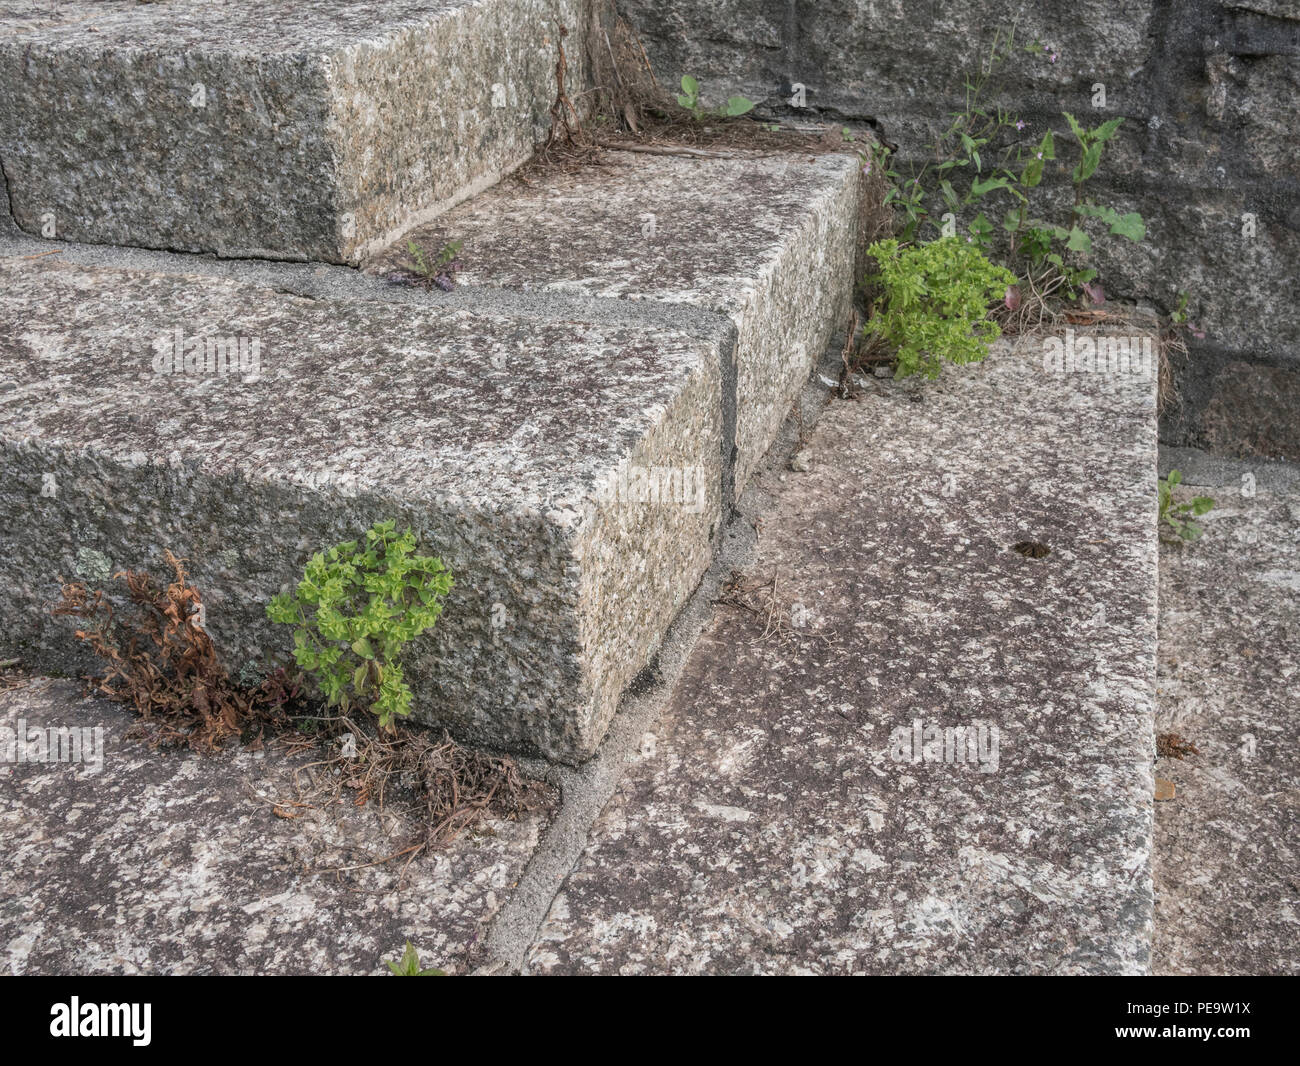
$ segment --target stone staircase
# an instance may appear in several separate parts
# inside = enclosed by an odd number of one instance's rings
[[[102,582],[120,568],[159,568],[164,548],[186,557],[207,606],[206,625],[232,667],[254,674],[287,648],[263,607],[314,552],[388,518],[412,527],[452,567],[457,583],[441,623],[406,666],[419,716],[468,740],[599,771],[615,793],[562,892],[550,837],[531,860],[541,940],[494,948],[498,961],[535,970],[691,970],[794,968],[979,969],[981,944],[1014,928],[985,969],[1140,971],[1150,934],[1150,727],[1154,686],[1154,381],[1053,376],[1034,351],[949,375],[939,390],[896,390],[839,408],[812,443],[823,458],[807,492],[783,493],[770,450],[819,361],[844,336],[858,267],[864,182],[854,153],[797,151],[694,156],[607,151],[601,166],[546,169],[503,181],[547,132],[560,27],[588,25],[586,0],[469,0],[447,3],[0,2],[0,152],[10,218],[0,218],[0,646],[35,669],[75,673],[90,666],[68,628],[48,616],[61,577]],[[752,566],[792,570],[801,605],[833,604],[825,634],[762,652],[720,612],[696,655],[683,668],[655,741],[624,758],[600,747],[623,697],[638,677],[655,677],[665,637],[713,565],[730,524],[776,493]],[[902,720],[953,726],[958,705],[1002,727],[1012,771],[945,782],[891,765],[885,736]],[[463,270],[450,294],[391,280],[410,240],[431,251],[460,240]],[[580,32],[566,39],[571,96],[584,85]],[[1053,545],[1047,561],[1007,551],[1028,536]]]
[[[703,575],[730,507],[850,305],[861,180],[852,154],[723,160],[619,153],[589,175],[546,174],[528,186],[508,181],[415,230],[437,208],[467,198],[529,154],[554,91],[534,53],[554,64],[556,25],[580,21],[577,5],[490,2],[446,5],[280,5],[304,17],[282,36],[273,32],[275,6],[71,4],[46,17],[13,4],[0,55],[12,100],[2,154],[16,226],[31,235],[49,213],[59,236],[85,242],[336,262],[366,260],[368,272],[386,274],[413,238],[433,249],[461,240],[466,271],[458,295],[418,294],[357,282],[328,300],[289,295],[236,270],[221,280],[197,276],[208,260],[176,258],[151,271],[127,270],[120,255],[5,260],[6,509],[37,516],[51,536],[5,553],[0,624],[30,662],[74,667],[69,632],[45,616],[58,577],[156,563],[163,547],[186,555],[210,602],[207,625],[232,663],[257,663],[282,646],[262,607],[314,551],[388,516],[420,530],[458,579],[445,622],[410,670],[421,712],[476,740],[576,763],[594,753],[626,685],[650,663],[666,628]],[[255,372],[205,373],[199,349],[241,338]],[[211,86],[196,119],[175,93],[192,82]],[[496,107],[489,90],[504,77],[508,106]],[[250,165],[257,154],[280,161],[272,172]],[[93,87],[60,71],[96,71]],[[77,144],[96,147],[74,164]]]

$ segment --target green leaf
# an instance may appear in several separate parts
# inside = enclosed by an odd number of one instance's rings
[[[725,106],[722,112],[728,117],[736,117],[744,114],[755,108],[755,103],[742,95],[734,95],[729,97]]]
[[[1101,144],[1097,143],[1089,146],[1084,152],[1078,165],[1073,171],[1073,179],[1077,184],[1085,181],[1095,173],[1100,163],[1102,148]]]
[[[992,177],[983,181],[977,180],[972,183],[970,191],[971,197],[981,197],[992,191],[998,189],[1007,188],[1009,184],[1006,178],[1000,177]]]
[[[1074,227],[1069,232],[1066,242],[1066,248],[1071,251],[1080,252],[1086,254],[1092,252],[1092,247],[1090,239],[1086,233],[1078,227]]]
[[[699,84],[696,78],[688,73],[682,76],[680,83],[682,90],[687,94],[693,97],[698,96]]]
[[[1124,237],[1134,242],[1139,242],[1145,239],[1145,226],[1143,218],[1139,213],[1132,212],[1116,218],[1111,224],[1110,229],[1111,234]]]
[[[1091,136],[1092,140],[1103,143],[1110,140],[1123,122],[1123,117],[1109,120],[1098,127],[1091,132]]]

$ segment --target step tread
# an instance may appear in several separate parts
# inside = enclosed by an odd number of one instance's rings
[[[1017,352],[1003,344],[982,364],[953,369],[919,389],[893,388],[829,408],[809,443],[810,472],[785,474],[747,574],[758,583],[776,578],[776,610],[760,589],[748,595],[751,611],[723,605],[685,668],[666,713],[599,820],[529,953],[529,972],[977,972],[1132,973],[1149,965],[1157,560],[1155,382],[1151,376],[1049,372],[1037,337]],[[890,757],[918,719],[925,726],[998,726],[997,771],[927,760],[914,765]],[[1040,539],[1053,550],[1044,559],[1021,556],[1010,545]]]
[[[443,848],[381,862],[401,846],[370,805],[331,801],[327,791],[313,794],[306,767],[322,757],[318,749],[289,753],[274,741],[265,752],[236,748],[215,754],[152,750],[143,740],[127,736],[138,724],[128,707],[82,696],[82,684],[35,677],[0,694],[0,729],[17,732],[25,751],[49,730],[89,730],[78,762],[17,762],[0,767],[5,849],[0,935],[6,945],[6,974],[389,974],[384,960],[398,960],[408,939],[417,948],[423,965],[461,974],[471,968],[485,940],[484,931],[521,875],[550,817],[544,808],[508,819],[490,816]]]

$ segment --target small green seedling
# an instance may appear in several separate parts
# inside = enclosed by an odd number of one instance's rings
[[[458,257],[463,245],[462,241],[447,242],[435,256],[431,256],[413,241],[407,240],[407,249],[410,259],[406,265],[409,272],[419,277],[429,287],[436,286],[444,291],[451,291],[454,286],[454,277],[460,266]]]
[[[407,940],[403,955],[397,963],[386,959],[386,964],[394,975],[401,976],[446,976],[445,971],[438,969],[421,969],[418,955],[411,943]]]
[[[697,79],[688,73],[681,78],[681,92],[676,94],[677,102],[698,120],[710,117],[732,118],[745,114],[755,107],[755,103],[742,95],[734,95],[728,98],[727,102],[715,111],[709,111],[702,108],[699,101],[699,84]]]
[[[1198,539],[1203,533],[1202,527],[1185,516],[1199,517],[1210,511],[1215,505],[1213,498],[1203,496],[1195,497],[1188,503],[1174,502],[1173,489],[1182,483],[1182,475],[1177,469],[1171,470],[1167,478],[1159,480],[1159,521],[1162,532],[1166,526],[1178,537],[1189,542]]]
[[[282,592],[271,599],[266,611],[271,621],[294,626],[294,657],[332,707],[339,706],[346,715],[352,707],[371,707],[383,728],[390,727],[395,716],[409,715],[412,696],[398,660],[404,645],[436,624],[453,583],[451,573],[439,558],[413,554],[416,538],[409,529],[397,535],[392,521],[379,523],[366,532],[364,547],[357,541],[346,542],[310,558],[296,590]]]

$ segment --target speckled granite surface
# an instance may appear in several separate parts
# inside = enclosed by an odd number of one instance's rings
[[[511,890],[548,820],[543,811],[516,822],[490,818],[442,852],[419,856],[405,871],[407,885],[399,890],[401,861],[334,874],[332,868],[365,864],[397,850],[373,812],[344,803],[331,809],[288,807],[297,795],[292,774],[312,757],[238,751],[205,756],[182,752],[156,752],[124,736],[132,718],[120,705],[81,697],[79,684],[39,679],[0,695],[0,729],[103,728],[102,767],[86,762],[0,762],[0,827],[6,858],[0,881],[0,970],[7,974],[387,974],[384,959],[397,959],[409,938],[426,964],[459,973],[471,967],[488,923]],[[272,813],[277,802],[297,817],[281,818]]]
[[[846,329],[855,277],[859,198],[864,195],[855,154],[783,154],[741,159],[709,159],[608,152],[600,164],[571,172],[554,169],[531,178],[528,185],[509,180],[420,228],[367,263],[366,270],[383,275],[408,259],[407,239],[434,253],[450,241],[462,241],[460,286],[545,291],[695,305],[725,314],[737,327],[735,402],[737,425],[736,487],[741,491],[790,408],[794,396],[835,331]]]
[[[437,629],[409,649],[418,714],[449,724],[461,736],[575,762],[595,750],[624,687],[649,660],[664,631],[707,567],[721,514],[724,477],[717,337],[673,328],[514,313],[309,299],[222,279],[107,270],[12,258],[0,261],[0,642],[36,669],[82,668],[71,629],[47,615],[61,576],[103,584],[114,569],[161,566],[165,547],[189,558],[194,581],[205,593],[208,628],[233,670],[260,670],[270,654],[288,654],[290,632],[265,620],[264,604],[283,584],[297,579],[308,556],[387,518],[412,527],[452,567],[457,583]],[[246,356],[257,341],[259,374],[155,373],[154,360],[171,352],[177,330],[183,338],[242,338]]]
[[[722,605],[689,661],[660,725],[649,734],[544,923],[527,961],[531,973],[1142,973],[1150,963],[1157,551],[1155,382],[1148,376],[1046,372],[1040,341],[1030,338],[1026,351],[1007,351],[916,388],[889,385],[827,410],[806,449],[809,472],[784,474],[748,573],[755,583],[776,579],[775,606],[761,589],[746,595],[753,611]],[[1047,544],[1051,554],[1035,559],[1010,549],[1027,539]],[[958,726],[975,733],[974,744],[933,742]]]
[[[1188,476],[1184,496],[1212,495],[1217,507],[1201,519],[1206,534],[1192,546],[1162,545],[1158,732],[1174,732],[1200,753],[1158,760],[1155,773],[1175,784],[1175,798],[1157,805],[1155,852],[1156,922],[1153,969],[1166,974],[1294,974],[1300,971],[1300,677],[1300,477],[1284,481],[1271,464],[1242,462],[1215,478]]]
[[[26,232],[82,241],[245,256],[353,262],[370,243],[385,243],[412,222],[481,189],[524,160],[548,127],[559,25],[581,37],[589,0],[399,0],[384,3],[341,0],[305,4],[281,0],[179,0],[143,5],[130,0],[78,0],[59,3],[1,0],[0,25],[0,159],[14,216]],[[571,93],[583,83],[583,48],[569,44]]]

